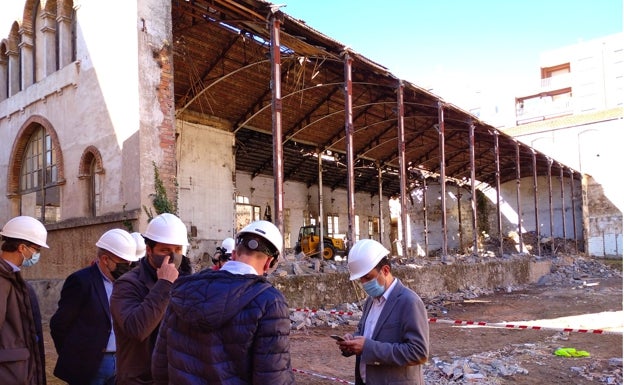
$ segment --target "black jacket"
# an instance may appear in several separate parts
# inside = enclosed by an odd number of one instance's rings
[[[64,282],[57,310],[50,320],[50,330],[58,356],[57,363],[54,370],[54,375],[70,384],[87,384],[92,380],[100,365],[112,328],[111,315],[102,275],[96,264],[73,273]]]
[[[288,306],[283,295],[264,278],[253,274],[237,275],[224,270],[214,271],[207,270],[194,275],[178,279],[172,289],[172,298],[162,323],[152,361],[152,372],[156,384],[171,384],[180,385],[205,383],[206,379],[210,379],[210,384],[228,384],[232,385],[253,384],[263,385],[272,384],[288,385],[295,383],[291,366],[289,348],[290,323]]]

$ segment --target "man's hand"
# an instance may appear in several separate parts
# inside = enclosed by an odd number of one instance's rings
[[[156,270],[158,280],[159,279],[164,279],[172,283],[178,278],[179,274],[178,270],[173,263],[169,263],[170,256],[168,254],[163,260],[161,267]]]
[[[362,354],[364,344],[366,339],[362,336],[353,336],[348,334],[343,337],[345,337],[345,341],[338,341],[337,343],[339,346],[341,351],[344,356],[349,356],[355,354]]]

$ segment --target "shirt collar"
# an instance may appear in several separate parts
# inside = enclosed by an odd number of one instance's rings
[[[244,275],[245,274],[250,274],[259,275],[257,271],[251,266],[245,263],[232,260],[228,260],[221,268],[221,270],[224,270],[234,274]]]

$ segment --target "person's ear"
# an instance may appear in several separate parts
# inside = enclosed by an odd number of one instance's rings
[[[263,269],[263,272],[267,272],[272,267],[272,263],[273,259],[272,257],[268,257],[266,261],[265,262]]]

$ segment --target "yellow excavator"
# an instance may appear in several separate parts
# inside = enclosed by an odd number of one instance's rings
[[[306,256],[310,256],[314,257],[319,255],[319,228],[315,225],[308,225],[300,228],[297,242],[295,246],[295,252],[297,253],[304,252]],[[323,238],[322,258],[326,260],[331,260],[337,255],[346,256],[347,254],[346,246],[344,240],[339,238],[333,238],[326,235]]]

